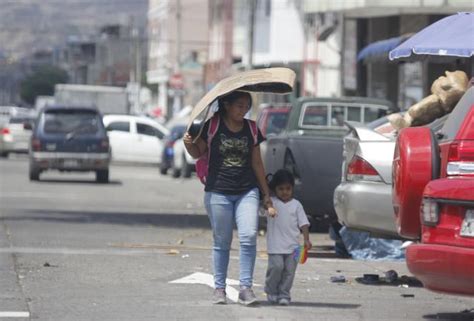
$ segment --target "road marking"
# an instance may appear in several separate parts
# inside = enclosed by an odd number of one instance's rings
[[[169,282],[175,284],[201,284],[206,285],[214,289],[214,279],[212,275],[207,273],[197,272],[189,275],[185,277]],[[229,285],[239,285],[239,281],[231,279],[226,279],[227,286],[226,287],[226,292],[227,296],[231,301],[236,302],[238,301],[238,291]]]
[[[0,318],[28,318],[30,317],[30,313],[28,312],[10,311],[0,311]]]
[[[175,284],[201,284],[206,285],[214,289],[214,279],[213,275],[206,273],[200,272],[196,272],[182,278],[171,281],[168,283]],[[227,278],[226,281],[227,286],[226,287],[226,293],[228,298],[233,302],[237,302],[238,300],[239,291],[230,286],[232,285],[237,286],[239,285],[239,281],[232,279]],[[262,286],[259,284],[253,284],[257,287]]]

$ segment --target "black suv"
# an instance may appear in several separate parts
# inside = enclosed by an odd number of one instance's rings
[[[61,106],[48,106],[41,111],[35,125],[30,144],[30,161],[29,176],[30,180],[39,180],[40,173],[45,170],[54,169],[62,171],[95,171],[97,182],[106,183],[109,179],[110,148],[108,138],[99,112],[96,108]]]

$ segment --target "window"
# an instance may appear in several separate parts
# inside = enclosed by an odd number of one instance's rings
[[[107,131],[114,131],[129,132],[130,130],[130,123],[125,121],[117,121],[115,122],[111,122],[107,127]]]
[[[267,136],[269,134],[277,134],[281,132],[285,127],[288,119],[289,114],[287,113],[270,113],[268,116],[268,122],[266,132]]]
[[[55,111],[49,111],[45,113],[43,117],[44,121],[44,133],[63,134],[73,133],[77,135],[84,134],[95,134],[101,129],[101,124],[99,116],[96,112],[77,110],[59,110]]]
[[[301,124],[303,126],[327,126],[328,124],[328,106],[324,105],[308,105],[310,106],[306,106]]]
[[[337,127],[344,126],[345,114],[345,109],[347,108],[340,106],[332,106],[331,111],[331,126],[335,126]]]
[[[353,106],[355,107],[348,107],[347,110],[347,119],[348,121],[352,121],[361,122],[361,112],[362,108],[358,106]]]
[[[367,123],[371,122],[386,115],[386,110],[387,109],[376,106],[366,106],[364,110],[364,122]]]
[[[157,129],[156,128],[146,124],[141,123],[137,123],[137,133],[140,134],[157,137],[160,139],[162,139],[164,135]]]

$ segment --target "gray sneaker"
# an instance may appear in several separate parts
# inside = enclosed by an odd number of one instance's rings
[[[290,304],[290,300],[286,298],[280,298],[278,302],[279,305],[284,306],[288,306]]]
[[[214,290],[213,297],[213,304],[227,304],[227,302],[226,293],[224,288],[218,288]]]
[[[252,289],[250,288],[245,287],[241,287],[239,294],[238,302],[246,306],[250,306],[254,305],[258,303],[257,299]]]

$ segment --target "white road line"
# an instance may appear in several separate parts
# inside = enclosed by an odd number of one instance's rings
[[[214,289],[214,279],[212,275],[207,273],[197,272],[184,277],[170,282],[168,283],[181,284],[201,284],[206,285]],[[238,301],[238,296],[239,292],[235,289],[228,285],[239,285],[239,281],[231,279],[226,279],[227,286],[226,287],[226,292],[227,296],[231,301],[236,302]]]
[[[10,311],[0,311],[0,318],[28,318],[30,317],[30,313],[28,312]]]

